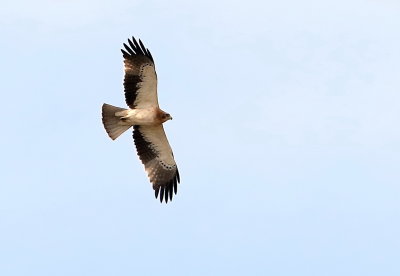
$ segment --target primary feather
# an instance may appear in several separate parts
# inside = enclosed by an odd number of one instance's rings
[[[130,109],[125,109],[104,104],[102,108],[102,116],[103,124],[109,136],[114,140],[125,131],[133,126],[133,136],[138,155],[144,166],[155,193],[156,198],[160,196],[160,202],[172,200],[173,194],[177,194],[177,185],[180,181],[179,172],[173,154],[162,125],[166,121],[173,118],[168,114],[159,108],[157,93],[157,76],[153,58],[150,52],[139,39],[139,44],[133,36],[132,40],[128,39],[128,45],[124,43],[124,49],[120,49],[123,54],[125,71],[124,84],[125,100]]]

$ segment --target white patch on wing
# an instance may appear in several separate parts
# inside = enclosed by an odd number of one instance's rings
[[[135,104],[136,102],[138,108],[158,107],[157,88],[157,78],[154,65],[150,63],[145,64],[141,65],[139,75],[142,80],[139,84],[140,85],[136,99]]]
[[[176,164],[172,154],[172,150],[166,136],[162,125],[157,126],[151,126],[141,127],[141,131],[144,137],[147,141],[151,143],[151,145],[158,154],[158,160],[162,166],[166,169],[172,169],[176,167]]]

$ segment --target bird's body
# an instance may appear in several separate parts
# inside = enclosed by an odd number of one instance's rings
[[[158,125],[170,119],[164,115],[168,114],[156,107],[149,107],[147,108],[142,108],[128,109],[124,111],[117,112],[114,116],[121,116],[121,122],[127,124],[131,126],[136,125],[144,125],[151,126]]]
[[[144,166],[154,190],[157,198],[160,192],[160,201],[164,201],[172,200],[173,193],[177,193],[177,185],[180,181],[179,173],[168,141],[163,128],[162,124],[167,121],[173,119],[170,115],[159,108],[157,96],[157,77],[153,59],[149,51],[144,47],[143,43],[132,38],[132,41],[128,39],[129,45],[123,44],[126,50],[121,50],[125,59],[125,76],[124,80],[125,96],[126,103],[130,107],[126,109],[107,104],[103,104],[102,109],[102,118],[104,126],[110,138],[114,140],[133,125],[133,136],[138,155]]]

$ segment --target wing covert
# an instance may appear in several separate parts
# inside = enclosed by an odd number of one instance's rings
[[[125,50],[121,49],[124,59],[124,65],[125,71],[124,84],[125,100],[127,105],[131,108],[137,108],[158,107],[157,88],[157,77],[153,58],[150,52],[139,39],[139,44],[133,36],[132,40],[128,39],[128,45],[123,43]]]

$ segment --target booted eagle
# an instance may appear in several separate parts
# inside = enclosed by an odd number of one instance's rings
[[[157,93],[157,77],[153,58],[150,52],[139,39],[139,44],[133,36],[132,40],[128,39],[128,45],[123,43],[125,50],[121,49],[124,58],[125,72],[124,83],[125,99],[128,109],[117,107],[107,104],[103,104],[102,109],[102,120],[104,127],[110,138],[114,140],[131,127],[133,127],[133,136],[138,155],[144,166],[154,190],[156,199],[160,194],[160,202],[164,201],[172,200],[173,194],[177,192],[177,184],[181,181],[176,163],[162,124],[167,121],[172,119],[171,115],[165,112],[159,108]]]

